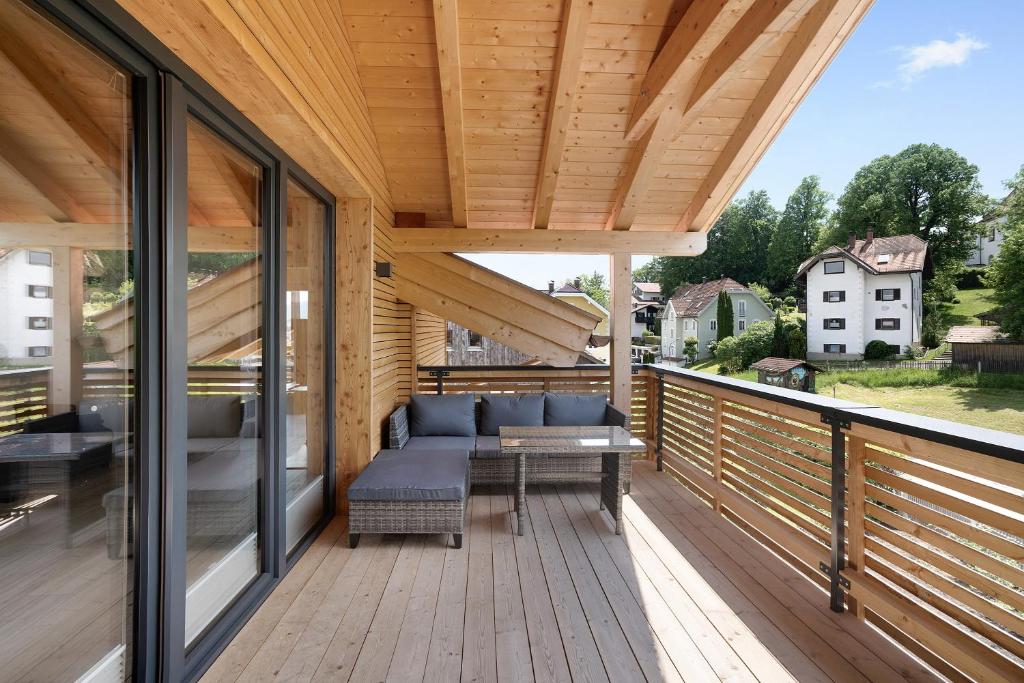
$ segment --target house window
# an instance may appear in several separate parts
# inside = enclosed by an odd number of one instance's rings
[[[52,347],[48,346],[32,346],[27,348],[27,356],[33,358],[49,357],[52,353]]]
[[[646,322],[646,313],[642,310],[638,310],[635,314],[635,322],[641,323]]]
[[[846,352],[846,344],[824,344],[824,353],[842,354]]]
[[[738,320],[738,331],[741,332],[745,331],[746,327],[746,321],[742,319]]]
[[[891,355],[899,355],[901,352],[901,347],[898,345],[888,345],[888,350]]]
[[[896,318],[879,318],[875,320],[875,330],[900,330],[900,319]]]
[[[746,302],[742,300],[737,302],[737,315],[741,316],[745,316],[746,310]]]
[[[453,345],[453,330],[450,326],[446,328],[446,348],[450,350]]]
[[[712,331],[716,331],[717,329],[717,320],[713,318],[710,322],[710,330]]]
[[[891,256],[890,254],[879,254],[876,259],[878,264],[887,264],[890,262]]]
[[[28,317],[28,328],[34,330],[47,330],[52,329],[52,318],[39,316]]]
[[[27,290],[28,298],[47,299],[52,298],[52,287],[41,285],[28,285]]]
[[[845,261],[841,260],[835,261],[826,261],[824,264],[824,274],[840,274],[844,273]]]
[[[900,299],[900,288],[891,288],[887,289],[876,289],[875,296],[876,301],[895,301]]]
[[[988,257],[988,264],[991,264],[994,257],[994,255],[990,254]]]
[[[824,329],[839,330],[845,329],[845,318],[825,318],[823,322]]]
[[[469,347],[477,349],[481,348],[482,344],[482,338],[481,334],[473,331],[467,331],[468,337],[468,343]]]
[[[823,301],[828,303],[845,302],[845,291],[824,291]]]
[[[52,267],[52,254],[47,251],[38,251],[30,250],[28,253],[28,263],[34,265],[48,266]]]
[[[988,234],[988,241],[995,241],[996,235],[996,229],[994,225],[989,227]]]

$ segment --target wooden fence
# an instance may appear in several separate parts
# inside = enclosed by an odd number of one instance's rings
[[[710,506],[827,590],[832,607],[869,621],[952,680],[1024,681],[1024,437],[664,366],[643,366],[633,369],[632,430],[650,445],[649,455]],[[608,391],[608,368],[590,366],[576,369],[518,368],[420,368],[419,389],[426,392]]]

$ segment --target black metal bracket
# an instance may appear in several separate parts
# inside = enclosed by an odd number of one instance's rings
[[[440,395],[444,393],[444,378],[450,376],[450,372],[446,370],[431,370],[427,373],[431,376],[436,378],[436,393]]]
[[[852,425],[851,421],[849,419],[827,414],[821,414],[820,419],[822,423],[831,426],[837,426],[841,429],[845,429],[847,430],[851,429]]]
[[[851,584],[848,578],[840,574],[834,576],[829,564],[825,562],[819,562],[819,570],[831,579],[833,579],[844,589],[848,591],[851,589]]]
[[[657,471],[664,471],[663,453],[664,419],[664,398],[665,388],[664,373],[656,372],[657,386],[657,410],[656,433],[657,446],[656,447]]]

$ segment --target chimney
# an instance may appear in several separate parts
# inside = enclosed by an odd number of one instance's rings
[[[870,245],[872,243],[873,239],[873,228],[869,228],[867,231],[866,235],[866,239],[865,241],[866,245]]]
[[[548,285],[548,292],[549,294],[553,294],[555,290],[555,281],[553,280],[549,280]]]
[[[855,247],[856,241],[856,234],[852,232],[848,234],[848,250],[852,251]]]
[[[581,280],[580,278],[576,278],[573,283],[573,285],[578,291],[581,287]]]

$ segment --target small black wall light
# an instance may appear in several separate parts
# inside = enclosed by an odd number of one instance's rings
[[[375,262],[375,273],[378,278],[391,278],[393,273],[393,267],[391,262],[382,261],[380,262]]]

